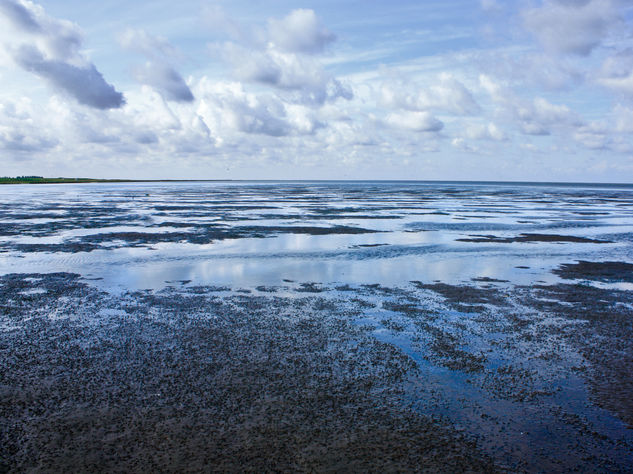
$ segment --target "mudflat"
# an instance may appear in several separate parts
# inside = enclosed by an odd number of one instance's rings
[[[633,406],[631,402],[633,363],[633,188],[404,183],[117,183],[11,187],[11,192],[0,190],[0,235],[0,472],[305,471],[630,472],[633,465]]]

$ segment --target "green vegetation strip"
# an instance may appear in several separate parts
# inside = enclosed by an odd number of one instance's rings
[[[131,180],[115,179],[105,179],[83,178],[67,178],[63,177],[53,178],[46,178],[39,176],[19,176],[17,177],[0,177],[0,184],[44,184],[67,183],[80,183],[103,182],[128,182]]]

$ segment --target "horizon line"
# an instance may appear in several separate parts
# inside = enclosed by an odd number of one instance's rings
[[[633,186],[633,182],[612,182],[598,181],[594,182],[578,181],[532,181],[510,180],[472,180],[450,179],[431,179],[427,180],[415,179],[240,179],[225,178],[221,179],[160,179],[138,178],[101,178],[79,177],[53,177],[31,176],[20,176],[16,177],[0,177],[0,184],[71,184],[116,183],[146,183],[211,182],[287,182],[308,183],[312,182],[321,183],[346,183],[350,182],[365,183],[449,183],[472,184],[507,184],[530,185],[597,185],[620,186]],[[3,178],[12,181],[2,183]],[[39,179],[43,181],[29,181],[29,179]]]

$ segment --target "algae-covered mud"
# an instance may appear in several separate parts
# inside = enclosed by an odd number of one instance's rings
[[[633,187],[425,183],[123,183],[6,187],[0,195],[0,472],[303,471],[633,472]]]

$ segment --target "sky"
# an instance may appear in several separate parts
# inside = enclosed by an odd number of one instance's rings
[[[83,0],[0,0],[0,176],[20,175],[163,179],[375,179],[633,182],[633,0],[323,0],[306,3],[287,0],[148,0],[87,2]]]

